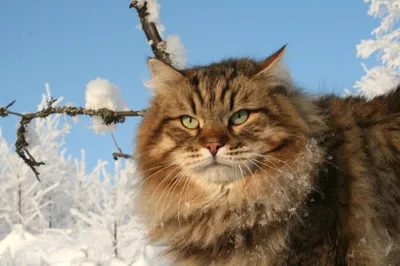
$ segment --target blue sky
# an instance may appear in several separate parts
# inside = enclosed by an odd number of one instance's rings
[[[129,1],[91,0],[56,1],[52,0],[33,1],[29,0],[3,0],[0,4],[0,105],[4,105],[13,100],[18,100],[12,109],[21,112],[35,111],[41,99],[45,82],[49,82],[54,96],[64,96],[65,101],[84,106],[85,84],[97,77],[106,78],[121,88],[123,97],[132,109],[146,108],[149,94],[141,82],[149,77],[146,65],[146,57],[152,55],[143,33],[135,28],[139,22],[135,10],[128,9]],[[165,34],[178,34],[188,52],[188,65],[205,64],[228,57],[251,56],[261,59],[287,43],[286,61],[290,67],[295,81],[311,93],[342,93],[344,88],[351,88],[363,74],[355,47],[361,39],[367,39],[378,21],[367,15],[368,5],[361,0],[312,1],[274,0],[237,1],[231,0],[160,0],[162,22],[166,27]],[[78,156],[81,148],[86,150],[88,166],[93,167],[98,158],[112,160],[111,155],[115,148],[110,135],[99,136],[87,129],[88,120],[82,119],[73,129],[67,140],[67,147],[74,156]],[[117,140],[126,153],[132,152],[135,130],[140,120],[131,117],[116,133]],[[0,126],[9,143],[15,141],[16,117],[0,120]]]

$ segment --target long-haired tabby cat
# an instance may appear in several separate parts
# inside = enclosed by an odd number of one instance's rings
[[[332,95],[317,98],[306,95],[293,86],[289,75],[280,62],[285,47],[261,62],[248,59],[235,59],[183,70],[177,70],[156,59],[150,59],[148,63],[152,78],[148,85],[154,89],[154,96],[138,131],[136,155],[139,170],[142,176],[138,206],[150,229],[150,241],[167,244],[167,253],[176,265],[400,265],[400,87],[387,94],[368,101],[361,97],[340,98]]]

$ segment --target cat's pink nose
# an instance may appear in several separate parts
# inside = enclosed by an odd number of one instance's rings
[[[219,149],[220,148],[224,146],[222,143],[216,142],[208,142],[210,143],[206,143],[205,147],[209,149],[212,155],[215,156],[217,153]]]

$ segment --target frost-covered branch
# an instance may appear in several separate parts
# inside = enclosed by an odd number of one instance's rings
[[[69,106],[55,107],[54,104],[57,100],[52,98],[47,101],[47,106],[38,112],[24,114],[8,110],[16,102],[14,101],[4,107],[0,107],[0,116],[4,118],[10,115],[19,116],[21,119],[17,131],[16,152],[31,169],[40,182],[38,169],[39,166],[44,165],[44,162],[36,160],[31,154],[27,148],[29,144],[26,138],[27,129],[30,122],[36,118],[44,118],[54,114],[65,114],[72,117],[83,115],[93,116],[93,129],[97,133],[111,132],[115,127],[111,126],[119,123],[123,123],[128,116],[142,116],[146,110],[133,111],[126,108],[125,103],[121,97],[119,88],[105,79],[98,78],[93,80],[87,85],[86,96],[86,108]],[[186,52],[178,36],[172,35],[167,36],[165,42],[162,38],[162,32],[164,28],[159,19],[159,6],[156,0],[132,0],[129,8],[135,8],[138,13],[142,28],[151,47],[155,57],[177,68],[183,68],[186,62]],[[112,153],[115,160],[119,158],[131,158],[131,156],[122,152],[115,140],[114,136],[112,136],[119,152]]]
[[[27,148],[29,144],[26,139],[25,133],[27,132],[27,127],[32,120],[36,118],[44,118],[54,114],[65,114],[72,117],[79,115],[98,116],[102,118],[104,124],[107,125],[115,124],[124,122],[126,117],[135,116],[143,116],[145,110],[133,111],[115,111],[105,108],[101,108],[96,110],[92,109],[86,109],[82,107],[74,107],[70,106],[54,107],[53,105],[56,99],[51,99],[43,110],[33,113],[22,114],[8,109],[16,102],[14,101],[4,107],[0,107],[0,116],[4,118],[10,115],[13,115],[21,117],[17,131],[17,139],[15,144],[16,152],[31,169],[40,182],[39,174],[37,167],[44,165],[44,162],[38,161],[31,155]]]
[[[398,85],[400,78],[400,26],[399,22],[400,16],[400,0],[363,0],[369,4],[369,15],[380,19],[380,25],[371,32],[373,37],[367,40],[362,40],[357,46],[357,57],[364,59],[370,58],[375,53],[377,60],[374,66],[366,66],[372,63],[366,62],[360,63],[366,74],[358,81],[357,81],[353,88],[357,89],[358,92],[369,98],[382,94]]]
[[[166,42],[162,40],[161,35],[158,28],[156,24],[158,17],[158,5],[156,1],[136,0],[132,0],[130,4],[130,8],[134,8],[137,10],[139,18],[141,23],[141,27],[144,32],[154,54],[156,58],[160,59],[166,63],[171,65],[171,61],[170,56],[166,51]],[[154,12],[150,12],[150,10]]]

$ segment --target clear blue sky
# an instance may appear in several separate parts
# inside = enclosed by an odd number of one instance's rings
[[[15,99],[13,110],[21,112],[34,111],[41,99],[45,82],[49,82],[54,96],[65,96],[65,102],[71,102],[77,105],[84,105],[85,85],[96,77],[106,78],[121,88],[123,96],[132,109],[146,108],[149,94],[141,82],[149,76],[146,66],[146,58],[152,54],[143,34],[134,27],[139,23],[135,10],[128,9],[129,1],[91,0],[56,1],[52,0],[2,0],[0,4],[0,105],[4,105]],[[232,0],[160,0],[162,22],[166,27],[166,34],[179,34],[188,52],[188,65],[203,64],[227,57],[252,56],[261,59],[288,42],[286,61],[291,68],[295,81],[308,91],[315,93],[329,92],[342,93],[344,88],[351,88],[363,74],[355,47],[361,39],[367,39],[378,21],[367,15],[368,6],[361,0],[311,1],[279,0],[236,1]],[[66,141],[69,151],[77,157],[81,148],[86,149],[88,166],[93,167],[98,158],[112,160],[111,154],[114,150],[114,145],[109,135],[100,136],[87,129],[88,121],[83,119],[72,130]],[[140,119],[131,118],[116,133],[119,144],[126,153],[132,152],[134,133]],[[16,118],[0,119],[0,126],[9,143],[15,141]]]

